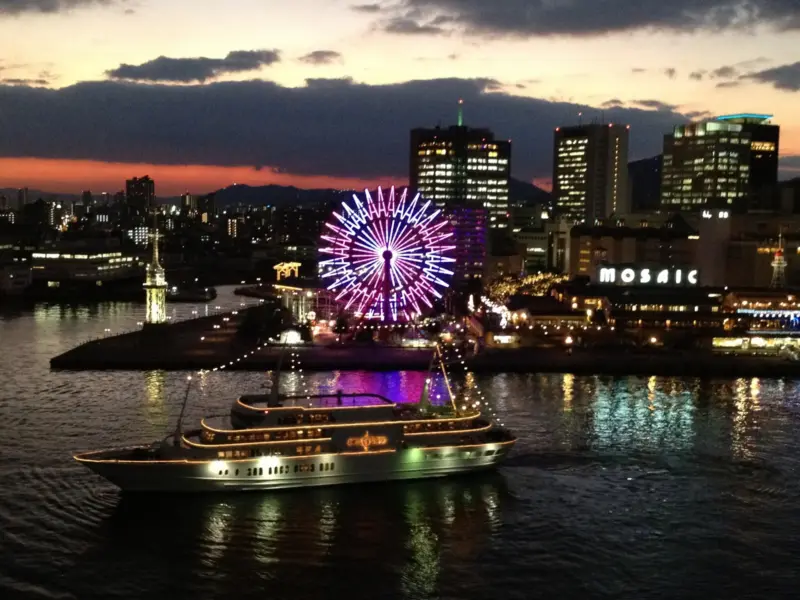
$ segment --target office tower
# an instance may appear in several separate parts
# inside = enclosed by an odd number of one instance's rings
[[[675,127],[673,133],[664,136],[664,159],[661,192],[661,208],[667,210],[698,211],[709,209],[730,209],[736,212],[744,212],[754,203],[762,192],[776,185],[778,173],[779,127],[770,123],[771,115],[737,114]]]
[[[553,180],[553,195],[556,214],[575,223],[585,222],[590,224],[614,214],[623,214],[629,212],[628,201],[628,160],[629,126],[610,124],[590,124],[568,127],[560,127],[555,130],[554,139]]]
[[[17,196],[17,207],[16,207],[18,211],[22,211],[24,207],[29,202],[28,191],[28,187],[18,189]]]
[[[140,215],[145,215],[154,207],[155,201],[155,192],[154,181],[147,176],[140,178],[134,178],[126,181],[126,197],[128,205],[131,209]]]
[[[490,229],[507,229],[509,220],[509,190],[511,141],[497,140],[491,130],[471,128],[463,125],[463,105],[460,101],[458,123],[446,129],[437,128],[429,129],[420,128],[410,131],[410,187],[422,194],[425,199],[432,200],[439,207],[469,207],[486,209]]]
[[[658,210],[660,206],[660,199],[663,155],[659,155],[654,157],[643,159],[629,163],[628,167],[629,179],[629,193],[630,199],[629,206],[630,212],[634,214],[646,212],[653,212]]]
[[[187,192],[181,196],[181,208],[185,214],[193,214],[197,212],[198,204],[198,197]]]
[[[124,205],[126,200],[125,195],[125,191],[121,190],[117,192],[116,192],[113,197],[114,204],[119,205]]]
[[[84,190],[81,195],[81,200],[84,206],[88,207],[92,207],[94,202],[93,201],[93,196],[90,190]]]
[[[203,223],[209,223],[213,221],[216,214],[215,194],[212,193],[207,195],[201,196],[197,199],[197,209]]]
[[[448,128],[417,128],[410,132],[409,182],[412,192],[416,191],[445,211],[453,229],[457,260],[453,284],[458,288],[473,282],[480,282],[484,274],[489,231],[506,232],[509,226],[509,193],[511,142],[506,140],[496,140],[492,130],[465,127],[463,117],[463,104],[460,100],[457,124]]]

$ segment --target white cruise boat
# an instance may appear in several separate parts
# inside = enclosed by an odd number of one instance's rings
[[[426,392],[421,403],[401,404],[373,394],[339,394],[312,396],[243,395],[235,401],[229,415],[203,419],[198,429],[181,433],[180,421],[175,434],[154,445],[76,453],[75,459],[125,491],[160,492],[190,492],[246,490],[271,490],[363,482],[440,477],[493,467],[505,459],[517,439],[509,431],[492,423],[475,410],[458,411],[455,406],[439,407],[428,404]]]

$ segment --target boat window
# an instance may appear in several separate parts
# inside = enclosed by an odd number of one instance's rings
[[[249,467],[247,470],[247,474],[248,476],[251,475],[251,470]]]
[[[259,469],[259,474],[260,476],[263,475],[263,468],[259,468],[258,471]]]
[[[315,453],[320,453],[321,449],[320,445],[317,445],[315,449]]]
[[[227,468],[224,473],[226,475],[230,474],[229,473],[229,471]]]
[[[294,472],[297,473],[299,469],[298,465],[295,465],[294,468]]]
[[[320,471],[323,471],[324,466],[323,463],[320,463],[319,468]]]
[[[335,468],[335,463],[331,463],[331,470],[334,470]]]
[[[495,454],[495,451],[493,450],[488,450],[485,452],[485,456],[491,456]]]
[[[221,476],[223,473],[222,469],[221,471],[220,469],[218,474]]]
[[[239,474],[239,469],[236,469],[235,471],[235,475],[238,476]]]
[[[269,433],[265,433],[263,436],[263,438],[265,441],[269,441],[270,439],[270,435]]]

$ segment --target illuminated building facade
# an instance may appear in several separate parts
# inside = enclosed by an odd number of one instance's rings
[[[488,129],[479,129],[463,126],[463,114],[459,110],[459,123],[444,130],[440,128],[428,129],[419,128],[411,131],[410,146],[410,187],[421,193],[424,198],[431,200],[440,208],[461,207],[482,208],[486,211],[489,229],[506,229],[509,225],[509,190],[511,147],[510,140],[495,140],[494,134]]]
[[[453,233],[452,241],[455,248],[452,255],[457,261],[449,267],[454,271],[453,282],[454,287],[468,287],[471,282],[479,282],[483,279],[486,266],[487,250],[487,212],[482,208],[461,207],[457,206],[447,210]]]
[[[559,127],[554,131],[553,196],[556,214],[572,222],[593,224],[596,220],[603,219],[613,214],[629,212],[628,177],[628,158],[629,126],[609,124],[590,124],[570,127]]]
[[[771,115],[738,114],[718,117],[714,119],[675,127],[673,133],[665,135],[661,193],[661,207],[666,210],[699,211],[710,209],[727,209],[741,213],[750,208],[758,208],[758,198],[765,191],[775,186],[778,177],[779,127],[770,123]]]

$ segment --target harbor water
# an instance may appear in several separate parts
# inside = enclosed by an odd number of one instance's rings
[[[142,304],[111,303],[88,306],[44,305],[0,310],[0,481],[0,598],[239,599],[455,599],[606,598],[623,599],[796,598],[800,564],[800,381],[789,380],[579,376],[559,374],[454,375],[456,385],[479,386],[502,421],[520,437],[508,463],[495,473],[410,483],[377,484],[265,494],[127,497],[71,459],[72,451],[155,441],[173,429],[186,388],[186,372],[51,372],[48,359],[88,339],[136,327],[144,313]],[[284,380],[288,390],[313,393],[340,389],[380,393],[397,400],[418,398],[425,374],[412,372],[289,373]],[[267,390],[266,372],[215,372],[200,377],[190,396],[187,425],[207,414],[226,412],[237,394]],[[209,310],[238,307],[241,300],[222,288]],[[205,313],[205,305],[174,307],[174,319]]]

